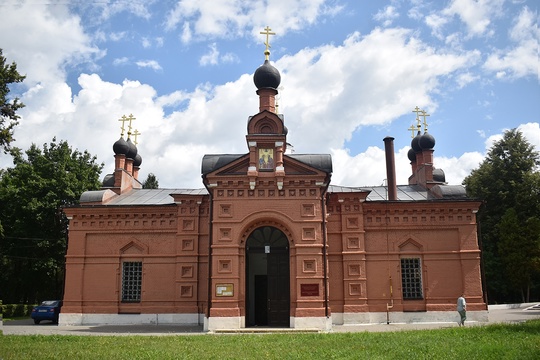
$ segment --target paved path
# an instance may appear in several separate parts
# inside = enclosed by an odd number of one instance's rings
[[[64,335],[107,335],[118,336],[141,335],[164,336],[187,335],[200,335],[207,334],[201,326],[159,325],[126,325],[122,326],[116,325],[74,326],[58,326],[44,321],[41,325],[34,325],[32,319],[4,322],[2,329],[4,335],[51,335],[55,334]],[[481,322],[466,322],[466,326],[481,326],[496,323],[512,323],[521,322],[532,319],[540,319],[540,304],[517,304],[513,305],[495,305],[489,306],[487,323]],[[406,324],[402,323],[353,325],[333,325],[333,332],[358,332],[367,331],[376,332],[410,330],[416,330],[457,327],[457,323],[443,322],[439,323],[418,323]]]

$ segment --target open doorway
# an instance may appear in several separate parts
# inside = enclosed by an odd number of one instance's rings
[[[251,233],[246,242],[246,306],[246,326],[265,326],[286,327],[290,326],[289,246],[288,239],[282,231],[274,227],[267,226],[256,229]]]

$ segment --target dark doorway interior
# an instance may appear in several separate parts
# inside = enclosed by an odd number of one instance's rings
[[[254,231],[247,240],[246,249],[246,302],[247,306],[246,321],[246,326],[263,326],[290,327],[290,298],[289,275],[289,244],[287,238],[279,229],[272,227],[262,227]]]

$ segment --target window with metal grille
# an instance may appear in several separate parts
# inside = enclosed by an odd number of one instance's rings
[[[403,299],[423,299],[422,282],[422,275],[420,259],[418,258],[402,258],[401,263],[402,285]]]
[[[142,275],[142,262],[123,262],[122,273],[122,302],[141,302]]]

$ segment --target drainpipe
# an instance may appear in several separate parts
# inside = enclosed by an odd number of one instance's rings
[[[208,188],[205,174],[203,176],[203,183],[209,194],[209,202],[210,200],[209,209],[209,243],[208,266],[208,295],[206,316],[209,321],[210,315],[210,311],[212,299],[212,256],[213,234],[213,195],[212,191]]]
[[[321,195],[322,222],[323,238],[323,268],[324,290],[325,316],[327,318],[329,317],[328,294],[328,281],[327,277],[328,272],[327,265],[327,242],[326,219],[326,215],[325,196],[327,192],[328,188],[330,184],[330,180],[331,179],[327,178],[327,184],[324,189]]]

